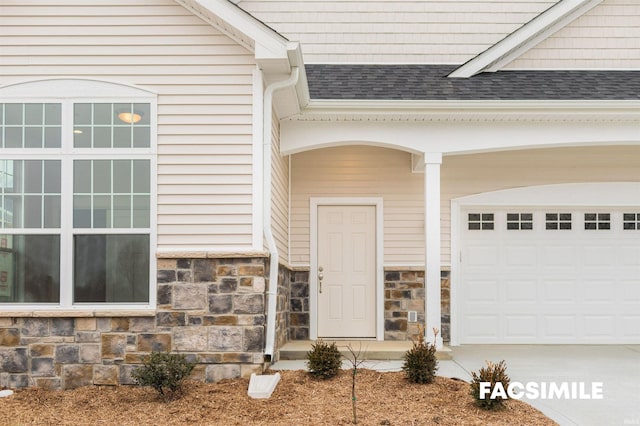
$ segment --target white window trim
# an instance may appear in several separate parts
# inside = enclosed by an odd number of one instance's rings
[[[0,103],[62,103],[62,148],[40,148],[0,149],[3,159],[25,160],[48,159],[61,160],[61,227],[57,229],[4,229],[0,232],[7,234],[51,234],[60,235],[60,303],[8,303],[0,304],[0,311],[9,312],[41,311],[87,312],[148,311],[157,307],[157,262],[155,253],[157,245],[157,147],[158,143],[157,124],[157,95],[145,90],[117,83],[83,79],[62,79],[35,80],[0,88]],[[150,161],[150,228],[116,228],[82,229],[81,234],[149,234],[149,303],[73,303],[73,240],[74,230],[72,221],[73,203],[73,161],[80,159],[98,159],[102,157],[111,160],[124,159],[131,160],[142,159]],[[73,103],[120,103],[150,103],[150,148],[113,149],[107,148],[73,148],[73,140],[69,136],[73,134]]]

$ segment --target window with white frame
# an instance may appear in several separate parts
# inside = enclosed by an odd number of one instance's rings
[[[0,304],[22,304],[69,307],[95,305],[108,307],[148,305],[152,302],[152,262],[153,172],[155,168],[153,98],[111,101],[92,100],[82,97],[42,102],[0,102]]]

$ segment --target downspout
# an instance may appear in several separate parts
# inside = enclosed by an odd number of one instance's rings
[[[272,122],[273,95],[275,91],[295,85],[299,78],[299,67],[292,67],[290,76],[285,80],[272,83],[265,90],[263,101],[263,230],[265,240],[270,257],[269,280],[267,295],[268,295],[267,324],[265,347],[265,361],[271,361],[274,353],[275,345],[277,298],[279,263],[279,255],[272,231],[271,215],[272,205]]]

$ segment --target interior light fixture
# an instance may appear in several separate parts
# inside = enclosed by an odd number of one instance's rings
[[[78,129],[74,129],[73,132],[75,134],[82,134],[83,132],[82,130]]]
[[[124,112],[119,112],[117,116],[123,122],[129,124],[134,124],[138,122],[142,119],[142,114],[136,111],[132,112],[128,111]]]

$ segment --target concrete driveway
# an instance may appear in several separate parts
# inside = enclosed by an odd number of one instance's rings
[[[598,400],[537,399],[533,400],[522,398],[561,425],[640,425],[640,345],[465,345],[452,348],[453,360],[440,364],[439,376],[456,376],[469,381],[471,371],[477,371],[485,364],[485,360],[496,362],[505,359],[508,374],[512,382],[585,382],[590,394],[592,382],[603,382],[602,399]]]

